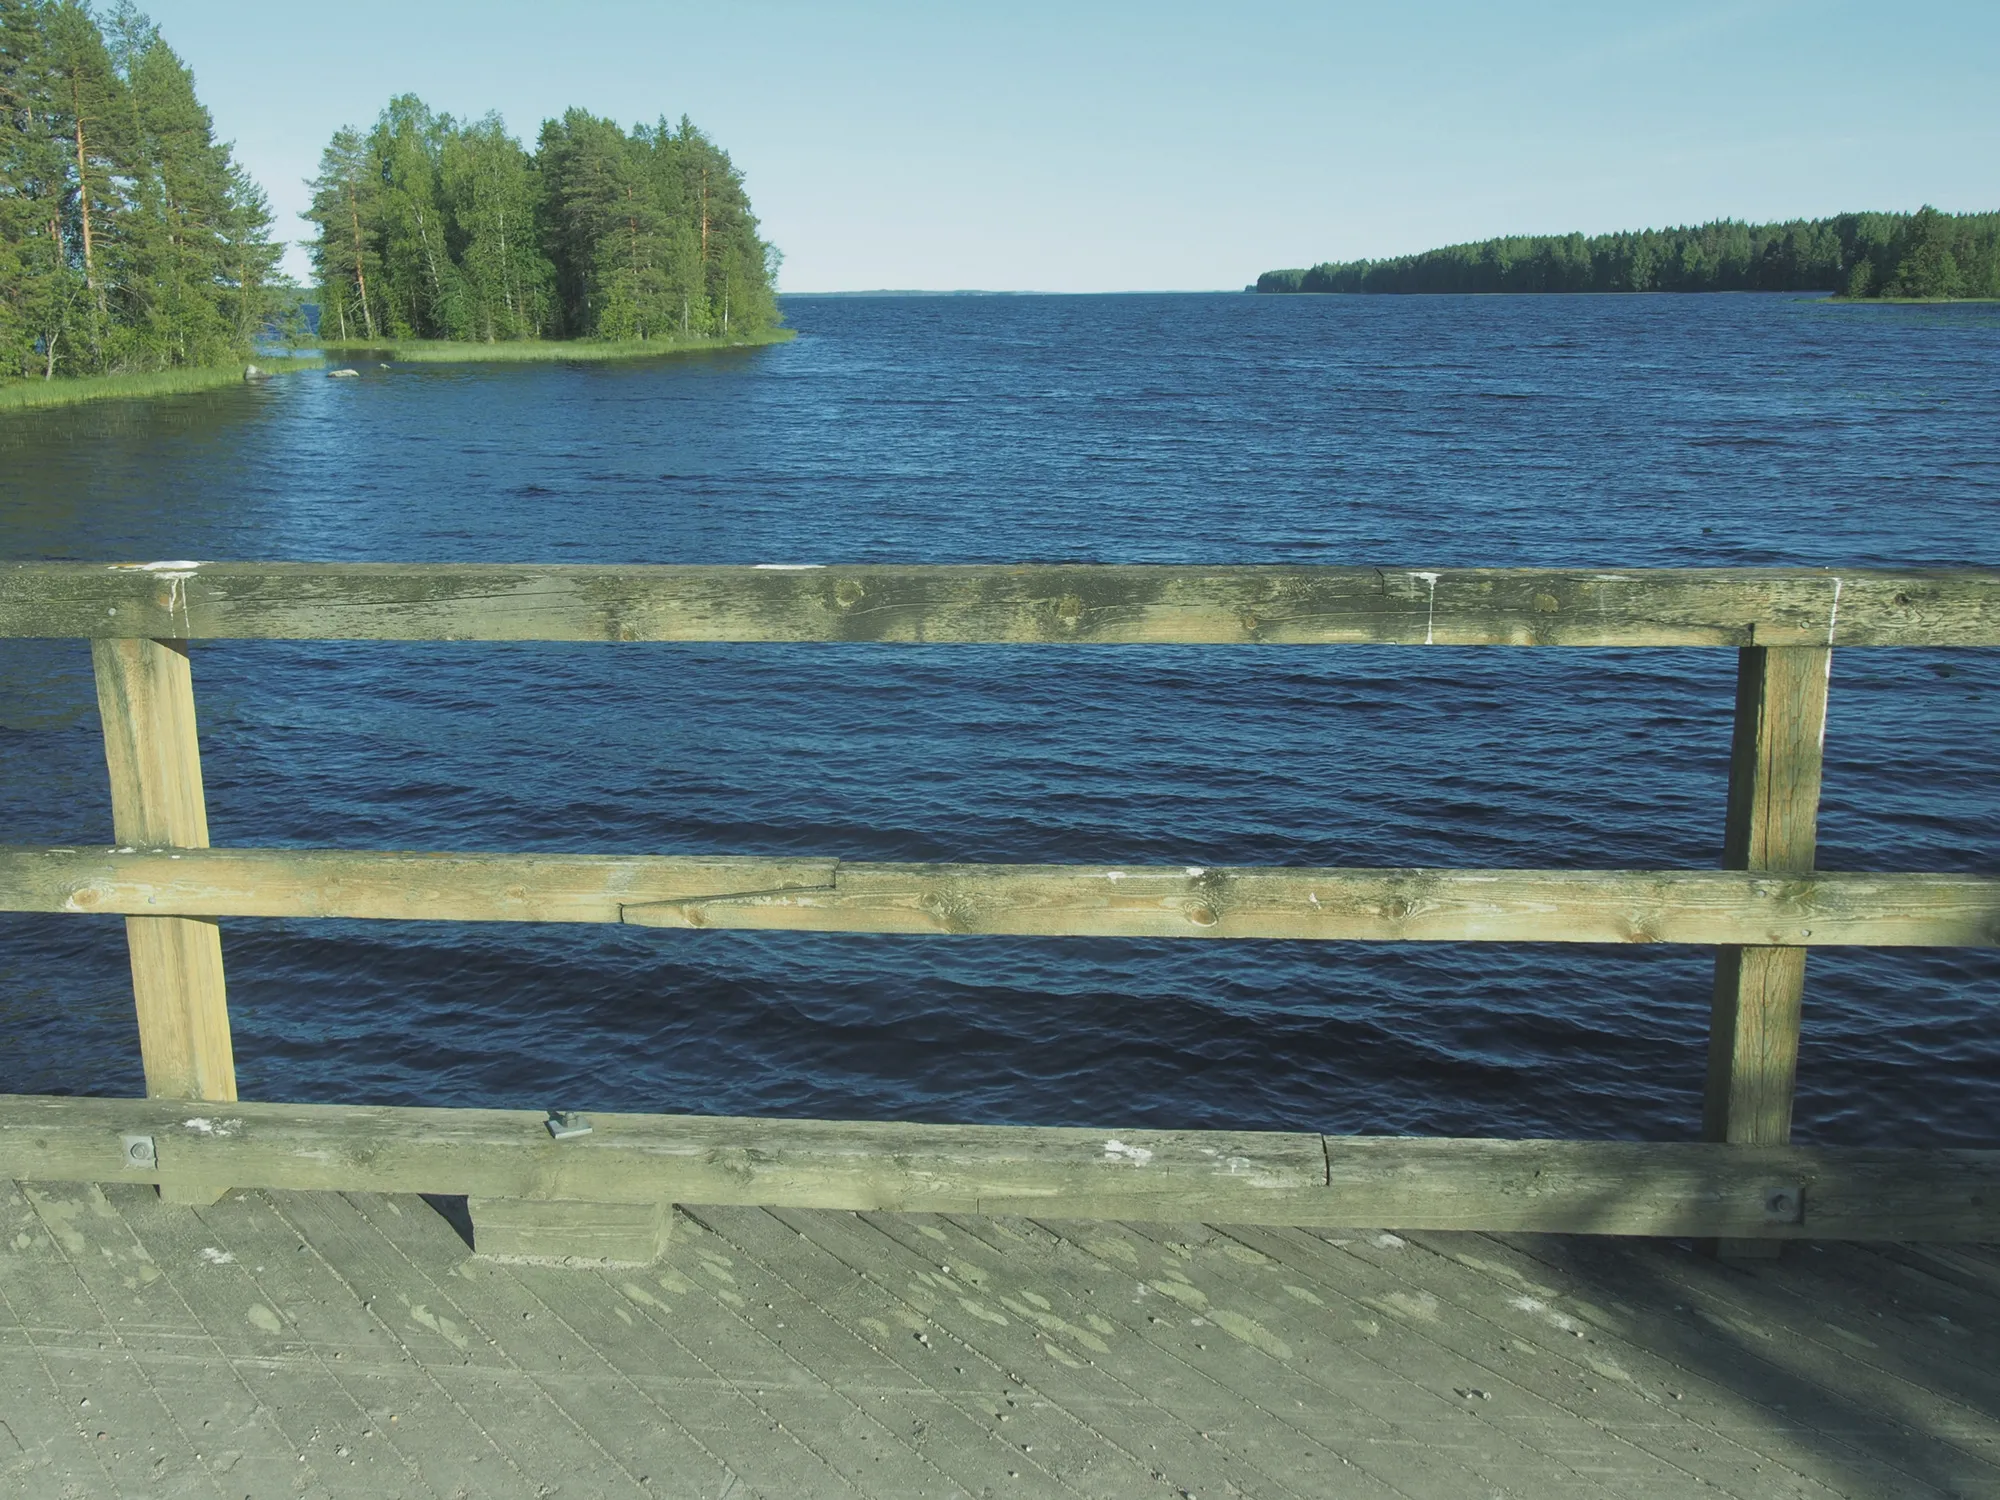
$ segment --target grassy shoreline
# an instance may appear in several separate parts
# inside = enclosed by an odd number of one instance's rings
[[[197,392],[243,383],[249,366],[269,375],[324,367],[326,361],[319,356],[259,355],[252,359],[221,365],[174,369],[163,371],[59,378],[51,380],[31,379],[0,385],[0,412],[52,408],[106,399],[141,398]]]
[[[619,341],[580,341],[527,340],[487,343],[428,340],[328,340],[320,342],[321,353],[306,355],[257,355],[245,362],[154,372],[23,380],[0,385],[0,411],[46,409],[105,399],[140,398],[196,392],[229,386],[244,381],[246,364],[265,374],[321,369],[350,358],[372,356],[396,363],[589,362],[648,358],[781,344],[796,337],[795,329],[777,328],[731,339],[662,339]]]
[[[398,363],[463,363],[553,361],[608,361],[763,346],[788,342],[796,336],[795,330],[777,327],[743,337],[606,341],[578,340],[514,340],[490,343],[440,340],[322,340],[319,346],[330,359],[339,356],[376,355]]]

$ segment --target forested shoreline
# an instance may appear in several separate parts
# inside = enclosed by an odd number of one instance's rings
[[[1914,213],[1848,213],[1824,219],[1753,225],[1727,219],[1697,226],[1607,234],[1503,237],[1380,260],[1363,260],[1265,272],[1254,287],[1260,293],[1465,293],[1823,291],[1854,298],[2000,298],[2000,213],[1947,215],[1927,206]]]
[[[0,387],[27,381],[114,393],[190,388],[191,372],[241,367],[259,338],[305,338],[307,304],[318,301],[320,336],[387,344],[440,340],[431,357],[467,357],[456,345],[511,346],[520,355],[553,341],[589,340],[595,353],[782,338],[774,287],[778,253],[760,237],[741,174],[724,151],[685,118],[630,130],[578,108],[543,124],[531,153],[492,115],[461,122],[407,94],[391,100],[370,130],[339,130],[323,154],[308,214],[314,285],[301,288],[284,275],[269,200],[216,135],[189,68],[131,0],[101,12],[85,0],[0,0]]]
[[[430,339],[491,343],[552,338],[650,342],[742,339],[776,325],[776,250],[761,239],[740,174],[725,153],[687,120],[625,129],[578,108],[543,124],[533,153],[508,134],[497,114],[461,122],[407,94],[390,101],[370,131],[338,131],[323,155],[308,216],[318,231],[309,246],[318,281],[321,336],[339,340]]]
[[[100,21],[80,0],[0,0],[0,379],[146,373],[212,365],[244,353],[273,309],[281,246],[271,237],[272,215],[265,194],[215,138],[211,118],[196,96],[193,75],[148,19],[125,0]]]

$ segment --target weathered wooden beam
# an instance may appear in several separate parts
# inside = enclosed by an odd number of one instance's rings
[[[364,919],[617,923],[627,907],[796,888],[832,888],[837,861],[829,858],[584,855],[532,853],[416,853],[330,850],[82,848],[30,849],[0,847],[0,910]]]
[[[1326,1137],[1332,1194],[1344,1220],[1388,1227],[1709,1237],[1769,1244],[1791,1239],[1983,1241],[2000,1232],[2000,1151],[1724,1145],[1688,1143],[1349,1137]]]
[[[110,780],[114,833],[122,844],[197,849],[209,843],[188,657],[183,643],[145,639],[101,639],[93,642],[93,663]],[[203,914],[151,915],[142,907],[127,919],[127,928],[140,1040],[148,1092],[156,1097],[233,1100],[237,1090],[217,924]]]
[[[1312,1133],[1061,1129],[592,1113],[590,1134],[554,1140],[540,1112],[238,1103],[200,1110],[166,1101],[0,1096],[0,1179],[155,1182],[167,1170],[194,1182],[299,1190],[465,1193],[474,1199],[643,1204],[678,1203],[1314,1225],[1651,1235],[1990,1241],[2000,1237],[2000,1151],[1856,1149],[1666,1143],[1324,1137]],[[153,1165],[134,1165],[129,1140],[148,1143]]]
[[[1827,646],[1751,647],[1740,653],[1723,865],[1736,870],[1806,872],[1813,870],[1832,652]],[[1714,1143],[1783,1144],[1790,1136],[1800,1037],[1806,955],[1804,946],[1779,940],[1756,946],[1723,945],[1718,949],[1712,1007],[1708,1075],[1704,1098],[1703,1138]],[[1724,1254],[1758,1255],[1765,1247],[1724,1243],[1712,1247]]]
[[[1763,874],[1735,871],[1570,871],[882,864],[793,858],[350,852],[330,850],[0,849],[0,910],[84,913],[479,921],[618,922],[637,925],[925,934],[1095,935],[1378,941],[1527,941],[1908,946],[2000,946],[2000,878],[1948,874]]]
[[[0,565],[0,636],[460,640],[1019,643],[1474,644],[1601,646],[2000,645],[2000,571],[1758,569],[1563,570],[1252,566],[594,566],[584,565],[205,563]]]
[[[2000,880],[1963,876],[1821,874],[1801,879],[1777,879],[1720,871],[1570,871],[842,864],[830,890],[809,889],[626,907],[625,921],[645,925],[925,934],[984,934],[1378,941],[1666,943],[1773,942],[1856,945],[2000,945]]]
[[[1138,1217],[1237,1215],[1252,1201],[1283,1218],[1285,1203],[1325,1191],[1325,1156],[1317,1134],[1068,1130],[589,1113],[590,1134],[554,1140],[542,1112],[245,1104],[197,1112],[155,1101],[0,1097],[0,1179],[153,1180],[122,1165],[125,1135],[151,1135],[161,1169],[255,1186],[452,1193],[491,1199],[556,1199],[589,1203],[682,1202],[1107,1216],[1114,1209]]]

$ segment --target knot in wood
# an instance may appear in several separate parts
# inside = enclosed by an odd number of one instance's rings
[[[978,930],[978,906],[962,891],[948,887],[925,895],[918,905],[930,916],[936,926],[945,932],[963,934]]]
[[[1216,924],[1219,919],[1219,915],[1214,907],[1203,902],[1194,902],[1184,906],[1184,914],[1190,922],[1199,927],[1210,927]]]
[[[1560,608],[1560,600],[1555,596],[1545,592],[1536,594],[1534,598],[1534,606],[1537,612],[1545,614],[1552,614],[1558,612]]]
[[[1056,608],[1056,617],[1064,627],[1075,630],[1084,613],[1084,603],[1078,595],[1072,593],[1064,596],[1058,601]]]
[[[835,598],[840,607],[849,608],[861,600],[865,592],[865,587],[858,579],[846,578],[839,581],[835,589]]]

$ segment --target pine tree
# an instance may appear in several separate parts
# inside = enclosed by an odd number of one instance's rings
[[[122,363],[144,367],[211,364],[225,359],[242,345],[232,296],[229,233],[239,210],[232,197],[236,182],[228,150],[214,142],[211,117],[196,97],[192,73],[157,34],[132,61],[128,88],[139,133],[133,149],[131,177],[148,185],[123,218],[119,242]]]
[[[559,121],[545,122],[540,140],[539,163],[541,177],[545,250],[554,268],[563,331],[574,338],[595,335],[610,294],[604,283],[607,268],[615,275],[616,257],[602,252],[615,223],[617,205],[623,200],[625,137],[617,125],[574,108]]]
[[[338,130],[322,155],[319,175],[309,183],[314,195],[306,217],[320,228],[309,249],[320,290],[322,335],[332,333],[343,340],[359,336],[378,337],[377,309],[380,305],[381,267],[378,247],[380,175],[373,167],[369,147],[352,127]]]
[[[668,333],[671,325],[668,292],[673,246],[671,219],[663,209],[656,177],[648,172],[650,143],[642,133],[621,140],[611,177],[614,192],[605,233],[596,248],[603,299],[595,331],[602,338],[643,340]]]
[[[384,298],[391,333],[401,337],[465,338],[473,334],[463,279],[448,252],[439,165],[443,140],[453,130],[449,116],[437,116],[412,94],[393,98],[369,139],[369,150],[381,173],[381,250],[384,269]]]
[[[229,163],[228,210],[221,228],[222,278],[238,346],[248,347],[270,324],[285,301],[286,281],[280,269],[283,247],[270,236],[275,221],[266,193],[238,163]]]
[[[760,238],[741,175],[726,154],[683,116],[676,139],[683,158],[683,177],[698,223],[701,284],[706,315],[702,331],[719,338],[776,323],[778,315],[773,289],[775,265],[769,257],[770,248]]]
[[[89,300],[85,328],[93,367],[102,361],[104,332],[109,319],[109,294],[100,243],[111,231],[117,203],[113,179],[120,165],[114,146],[122,122],[122,88],[97,25],[83,0],[62,0],[43,9],[40,18],[53,114],[74,151],[74,173],[69,182],[68,208]]]
[[[51,64],[41,23],[44,8],[33,0],[0,0],[0,377],[30,374],[48,378],[76,351],[71,322],[86,289],[80,276],[70,269],[64,236],[69,162],[66,140],[59,129]]]
[[[440,154],[440,175],[450,230],[450,249],[463,274],[474,336],[489,341],[540,336],[549,321],[553,269],[539,248],[536,219],[539,185],[533,160],[506,132],[497,114],[448,135]]]
[[[1926,204],[1906,224],[1903,237],[1906,248],[1884,293],[1891,296],[1917,298],[1950,298],[1962,295],[1965,283],[1957,259],[1952,252],[1950,220]]]

